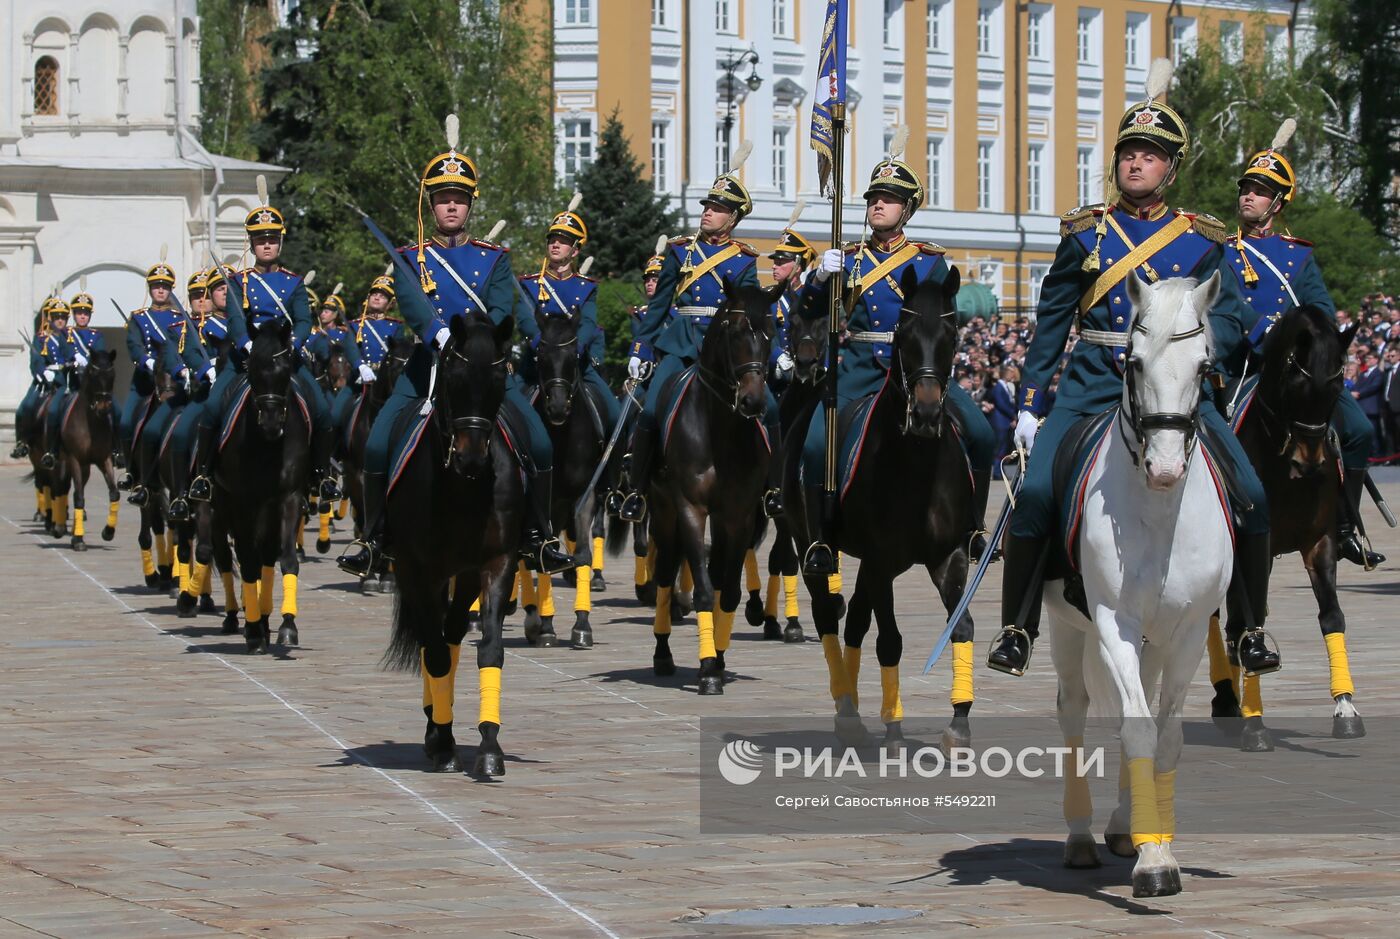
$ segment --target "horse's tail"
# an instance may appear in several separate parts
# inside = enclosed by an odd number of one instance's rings
[[[21,482],[31,482],[35,481],[36,471],[32,469],[21,477]]]
[[[605,554],[611,556],[620,556],[631,534],[631,524],[615,516],[610,516],[607,521],[605,549]]]
[[[386,669],[411,672],[418,671],[420,667],[420,644],[418,635],[413,626],[410,611],[406,609],[401,592],[396,591],[394,602],[393,624],[389,645],[381,658],[381,666]]]

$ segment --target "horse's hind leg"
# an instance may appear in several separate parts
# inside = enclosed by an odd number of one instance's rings
[[[764,611],[777,627],[777,589],[780,584],[783,596],[785,621],[782,627],[781,638],[785,643],[805,643],[805,636],[800,622],[797,591],[798,579],[798,560],[790,531],[782,518],[775,520],[775,542],[770,554],[769,567],[770,576],[768,601]],[[765,638],[769,638],[766,618],[765,623]]]
[[[108,513],[105,525],[101,533],[102,540],[106,542],[112,541],[115,535],[120,497],[110,452],[104,459],[100,468],[108,493]]]
[[[593,645],[593,634],[590,621],[592,592],[595,586],[595,572],[600,572],[603,562],[603,551],[600,539],[592,537],[595,526],[594,510],[595,498],[584,499],[583,509],[577,515],[574,528],[581,538],[589,538],[587,545],[576,545],[575,556],[584,560],[575,567],[575,622],[571,631],[570,644],[573,649],[579,650],[590,649]]]
[[[942,736],[941,744],[945,752],[950,752],[953,747],[971,748],[970,711],[974,701],[973,662],[974,626],[970,610],[966,610],[953,628],[950,645],[952,676],[950,694],[953,716]],[[928,571],[949,616],[962,599],[966,583],[968,561],[965,547],[958,547],[936,568]]]
[[[745,606],[745,621],[751,626],[759,626],[764,624],[764,602],[762,594],[762,584],[756,552],[756,547],[751,546],[745,552],[743,559],[743,568],[748,596]],[[755,546],[763,527],[756,526],[754,540]]]
[[[444,631],[447,621],[447,607],[444,584],[435,584],[418,572],[419,565],[413,565],[414,570],[406,569],[399,579],[396,616],[408,619],[413,632],[417,635],[420,648],[420,669],[424,685],[423,703],[428,722],[425,734],[424,748],[433,772],[460,772],[460,766],[453,729],[456,657]],[[455,647],[460,654],[460,641]]]
[[[870,587],[873,608],[878,628],[876,650],[880,671],[882,693],[881,718],[886,727],[883,745],[889,747],[903,746],[902,721],[903,711],[900,693],[899,667],[902,656],[902,639],[894,613],[892,576],[884,575]],[[866,573],[863,566],[859,580]]]
[[[1058,679],[1057,702],[1057,719],[1066,746],[1070,751],[1070,770],[1064,776],[1063,812],[1068,831],[1064,852],[1064,865],[1070,868],[1098,868],[1101,862],[1092,832],[1092,802],[1087,779],[1082,770],[1085,727],[1090,698],[1084,679],[1085,633],[1061,622],[1052,622],[1050,633],[1050,652]],[[1130,840],[1125,849],[1132,853]]]
[[[283,595],[281,608],[282,618],[277,641],[282,647],[295,647],[299,645],[299,637],[296,620],[298,605],[299,557],[296,544],[296,535],[301,517],[300,494],[293,493],[283,497],[280,515],[280,550],[279,561],[282,574]],[[270,612],[268,598],[264,598],[264,607]]]
[[[1237,690],[1239,681],[1239,667],[1230,663],[1225,646],[1220,619],[1220,611],[1216,611],[1211,617],[1208,628],[1207,647],[1210,679],[1214,692],[1211,708],[1212,719],[1217,728],[1227,735],[1239,735],[1241,711]]]
[[[709,573],[714,598],[714,635],[717,667],[721,680],[727,667],[725,655],[730,645],[734,620],[741,596],[740,580],[749,559],[754,557],[753,549],[749,548],[741,552],[738,545],[726,536],[716,535],[712,540]]]
[[[510,589],[511,565],[504,559],[498,558],[486,567],[482,616],[482,636],[477,648],[479,688],[479,711],[478,728],[482,738],[471,770],[476,777],[495,777],[505,774],[504,755],[498,739],[501,724],[501,684],[504,653],[502,642],[502,611]]]
[[[857,705],[856,680],[859,669],[859,648],[855,648],[848,664],[838,632],[845,607],[840,592],[832,592],[832,582],[827,576],[804,576],[812,606],[813,619],[828,669],[830,693],[835,707],[834,729],[839,741],[851,746],[862,746],[869,743],[869,736],[859,716]],[[871,610],[866,591],[858,583],[852,598],[852,609],[847,615],[854,615],[854,627],[862,637],[869,626]]]
[[[693,607],[697,623],[699,668],[697,675],[697,691],[703,695],[723,694],[722,670],[717,654],[715,612],[719,605],[705,560],[704,536],[706,517],[705,511],[697,506],[686,505],[677,508],[677,541],[693,578]]]
[[[842,661],[849,682],[851,705],[858,710],[859,705],[858,681],[861,667],[862,644],[872,622],[873,609],[869,586],[858,576],[846,614],[843,633]]]
[[[672,627],[672,609],[671,598],[681,561],[674,522],[668,514],[667,521],[671,524],[663,524],[656,513],[651,516],[651,526],[654,537],[652,544],[651,584],[654,608],[653,633],[655,644],[653,658],[653,674],[659,677],[673,676],[676,672],[676,667],[669,643]]]
[[[74,519],[71,546],[75,551],[85,551],[87,547],[84,538],[86,531],[86,517],[85,490],[90,472],[90,465],[79,461],[78,457],[70,451],[65,456],[67,472],[73,483]]]
[[[654,578],[656,547],[655,543],[649,539],[647,522],[633,523],[634,587],[637,600],[645,607],[654,606],[656,599],[656,584]]]
[[[143,511],[139,516],[138,545],[140,552],[144,582],[147,588],[156,589],[159,585],[159,580],[154,549],[154,539],[146,516]]]
[[[1366,730],[1360,714],[1352,700],[1355,691],[1350,672],[1345,637],[1346,622],[1336,593],[1336,553],[1329,543],[1334,536],[1329,532],[1304,558],[1312,587],[1319,606],[1319,621],[1329,661],[1330,693],[1334,701],[1333,736],[1340,739],[1365,737]]]

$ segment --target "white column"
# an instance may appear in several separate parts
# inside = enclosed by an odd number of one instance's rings
[[[854,180],[852,188],[856,195],[864,191],[863,184],[876,163],[883,155],[884,104],[883,95],[883,3],[870,1],[851,4],[852,16],[856,21],[855,38],[852,59],[859,55],[859,75],[851,84],[859,91],[861,98],[855,114],[852,145],[848,150],[847,159],[854,172],[847,177]]]
[[[679,197],[686,203],[681,206],[682,215],[692,231],[698,215],[697,193],[707,192],[715,176],[716,104],[718,97],[716,91],[717,71],[716,67],[717,45],[715,30],[715,9],[713,0],[692,0],[688,5],[691,49],[687,50],[688,62],[684,108],[689,118],[689,135],[683,179],[689,184]]]
[[[69,51],[66,72],[67,77],[65,93],[66,97],[66,113],[70,123],[76,123],[78,119],[79,83],[78,65],[79,59],[78,51],[79,35],[74,32],[69,32]]]
[[[127,123],[129,114],[128,109],[129,86],[128,73],[129,48],[130,38],[129,33],[124,32],[119,35],[117,84],[118,88],[117,111],[116,117],[119,123],[123,124]]]

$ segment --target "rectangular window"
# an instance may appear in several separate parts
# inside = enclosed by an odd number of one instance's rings
[[[572,26],[585,26],[591,24],[591,14],[592,0],[564,0],[565,15],[564,20],[565,25]]]
[[[667,134],[668,128],[666,122],[654,121],[651,126],[651,150],[653,185],[655,192],[664,193],[670,191],[667,182]]]
[[[993,203],[994,142],[990,141],[979,141],[977,149],[977,205],[979,209],[992,209]]]
[[[979,55],[993,55],[993,11],[991,7],[979,4],[976,23],[977,49]]]
[[[1238,21],[1231,21],[1227,20],[1220,23],[1220,49],[1223,60],[1230,64],[1237,64],[1243,59],[1243,24]]]
[[[729,155],[726,137],[721,118],[721,123],[717,125],[715,141],[715,172],[716,176],[727,172]]]
[[[1032,59],[1043,59],[1043,30],[1045,15],[1043,10],[1032,9],[1028,14],[1027,25],[1027,56]]]
[[[1194,48],[1196,32],[1194,19],[1186,17],[1173,17],[1171,24],[1171,59],[1174,65],[1179,65],[1182,58],[1191,54]]]
[[[1028,271],[1030,302],[1032,308],[1039,306],[1041,291],[1044,279],[1048,274],[1050,265],[1042,263],[1031,263]]]
[[[944,175],[943,158],[943,138],[929,138],[927,144],[927,163],[928,171],[927,189],[929,205],[935,207],[940,206],[944,203],[942,183]]]
[[[1077,148],[1076,170],[1077,180],[1077,201],[1080,206],[1088,205],[1098,201],[1095,197],[1095,191],[1097,187],[1095,183],[1095,147],[1082,147]]]
[[[1143,50],[1147,28],[1147,16],[1129,13],[1127,17],[1125,33],[1125,67],[1131,69],[1141,68],[1145,66]]]
[[[1272,60],[1281,60],[1286,57],[1288,49],[1288,36],[1286,27],[1271,24],[1265,26],[1265,37],[1267,53]]]
[[[951,8],[951,0],[928,0],[927,13],[927,44],[929,52],[943,52],[947,51],[945,44],[949,33],[949,24],[948,20]]]
[[[731,14],[731,7],[733,0],[715,0],[715,27],[718,32],[727,33],[733,33],[733,22]]]
[[[564,121],[562,127],[563,161],[563,184],[565,188],[573,188],[577,174],[590,165],[593,159],[593,132],[591,119],[570,119]]]
[[[1028,146],[1027,163],[1027,211],[1031,213],[1045,213],[1043,188],[1044,172],[1044,161],[1045,145],[1040,143],[1033,143]]]
[[[1077,41],[1077,62],[1081,65],[1094,66],[1099,64],[1099,51],[1095,40],[1096,34],[1097,19],[1099,11],[1094,9],[1080,8],[1078,12],[1076,37]]]
[[[772,0],[772,30],[775,37],[784,38],[791,38],[791,33],[790,29],[791,21],[790,0]]]
[[[667,4],[668,0],[652,0],[652,25],[656,27],[665,27],[667,24]]]
[[[772,134],[772,178],[774,187],[780,197],[785,198],[789,197],[790,131],[789,127],[774,127]]]

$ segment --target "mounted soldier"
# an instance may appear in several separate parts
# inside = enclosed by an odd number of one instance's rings
[[[733,230],[754,208],[751,196],[737,175],[752,146],[745,140],[728,173],[718,177],[700,204],[704,208],[695,235],[673,239],[667,245],[654,296],[650,299],[628,362],[628,376],[639,382],[651,376],[643,408],[633,435],[629,468],[629,489],[618,515],[628,522],[640,522],[647,513],[646,496],[651,480],[659,428],[659,407],[669,381],[698,360],[701,344],[713,317],[733,289],[758,286],[756,263],[758,252],[751,245],[732,239]],[[770,518],[781,514],[781,460],[772,460],[762,508]],[[770,441],[781,440],[777,403],[770,389],[763,422]]]
[[[105,341],[100,331],[89,325],[94,305],[92,296],[84,290],[75,295],[68,305],[74,322],[65,330],[65,339],[61,346],[62,361],[68,367],[60,379],[47,413],[47,452],[40,464],[46,469],[55,469],[58,463],[63,415],[70,397],[79,387],[82,372],[88,365],[93,353],[105,350]]]
[[[361,314],[354,331],[362,362],[374,369],[378,367],[388,353],[391,339],[402,331],[402,321],[387,316],[396,299],[393,276],[391,270],[373,280],[362,307]]]
[[[1150,71],[1147,99],[1128,108],[1118,123],[1109,203],[1073,209],[1061,218],[1061,243],[1042,287],[1035,333],[1026,356],[1015,441],[1032,455],[1004,544],[1002,631],[988,657],[988,667],[1019,676],[1026,669],[1038,630],[1046,560],[1059,526],[1053,472],[1056,450],[1073,425],[1118,405],[1123,399],[1124,364],[1133,312],[1127,278],[1192,278],[1201,283],[1221,271],[1220,292],[1210,315],[1219,388],[1242,370],[1248,349],[1245,339],[1257,316],[1241,298],[1237,278],[1224,274],[1226,232],[1220,220],[1168,208],[1163,197],[1188,149],[1189,134],[1183,118],[1158,99],[1169,85],[1171,69],[1167,60],[1157,60]],[[1235,571],[1230,589],[1247,601],[1254,620],[1234,643],[1238,661],[1246,671],[1261,673],[1278,668],[1278,654],[1267,647],[1263,630],[1270,565],[1268,511],[1265,492],[1240,445],[1216,407],[1204,406],[1199,410],[1199,432],[1229,481],[1236,514]],[[1080,339],[1067,360],[1052,409],[1045,403],[1046,390],[1059,365],[1071,330],[1077,324]]]
[[[172,521],[180,522],[190,519],[188,478],[200,425],[218,386],[218,378],[228,373],[231,381],[236,371],[233,365],[227,312],[229,289],[221,267],[216,265],[205,273],[205,295],[196,318],[199,342],[196,347],[187,343],[186,365],[196,374],[203,375],[211,367],[216,369],[217,376],[212,387],[199,387],[174,422],[168,446],[173,450],[172,459],[173,474],[169,515]]]
[[[130,489],[135,483],[131,458],[135,447],[137,426],[144,420],[151,406],[150,400],[155,390],[154,377],[162,349],[175,324],[183,319],[173,306],[171,298],[175,283],[175,272],[165,261],[166,248],[162,246],[162,260],[147,271],[146,282],[151,302],[149,306],[132,313],[127,322],[126,338],[128,351],[135,367],[129,390],[121,411],[118,433],[119,455],[127,469],[119,483],[120,489]]]
[[[447,120],[449,150],[430,159],[420,180],[418,241],[397,250],[420,272],[417,284],[409,280],[397,265],[393,289],[408,324],[425,341],[416,347],[392,394],[375,419],[366,448],[364,478],[367,525],[364,536],[337,560],[342,570],[364,579],[382,563],[385,531],[384,506],[388,496],[390,451],[399,414],[429,395],[431,373],[436,355],[452,341],[450,322],[475,310],[499,324],[511,318],[523,300],[505,246],[470,238],[466,228],[478,191],[478,172],[473,160],[457,151],[458,122],[454,114]],[[501,410],[528,478],[529,504],[521,553],[528,565],[549,574],[574,566],[572,557],[560,548],[550,516],[553,458],[552,445],[542,422],[524,396],[518,376],[511,375]],[[428,200],[435,230],[430,238],[423,231],[422,204]]]
[[[1238,232],[1225,245],[1227,262],[1239,281],[1243,298],[1259,317],[1249,336],[1252,360],[1279,317],[1295,307],[1313,305],[1336,317],[1336,308],[1326,288],[1311,243],[1274,227],[1296,192],[1297,180],[1292,166],[1282,152],[1297,124],[1288,118],[1268,148],[1250,156],[1238,181]],[[1341,394],[1331,422],[1339,437],[1344,470],[1342,504],[1338,513],[1338,547],[1340,556],[1370,570],[1386,559],[1364,546],[1353,520],[1358,518],[1372,451],[1371,425],[1355,397],[1348,393]]]
[[[375,370],[362,358],[359,345],[346,322],[346,307],[340,292],[343,284],[337,283],[331,293],[327,295],[319,310],[319,320],[308,343],[308,347],[315,361],[319,373],[325,373],[337,348],[342,351],[354,377],[338,390],[328,381],[324,390],[330,399],[331,422],[337,439],[343,437],[346,422],[354,400],[353,386],[375,380]]]
[[[788,337],[792,318],[798,314],[805,273],[816,257],[816,251],[809,241],[794,229],[806,202],[799,198],[786,228],[780,233],[776,246],[768,258],[772,263],[772,275],[775,282],[784,284],[784,292],[772,309],[775,329],[769,380],[775,395],[780,397],[790,383],[795,363],[788,347]]]

